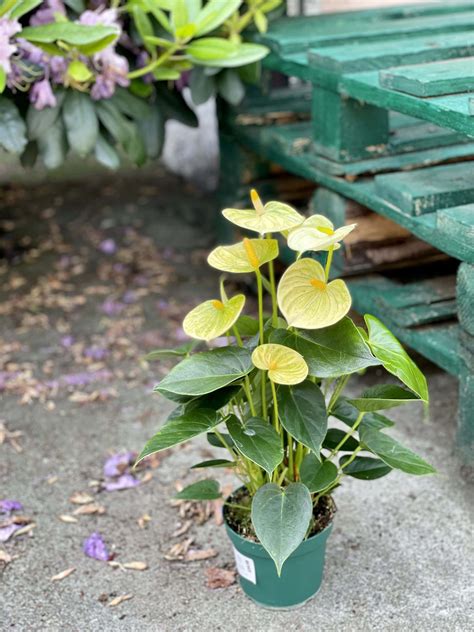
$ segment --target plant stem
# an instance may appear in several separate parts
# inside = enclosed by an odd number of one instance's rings
[[[292,480],[296,480],[295,473],[294,463],[293,446],[293,438],[289,432],[287,432],[288,455],[288,468],[290,475],[290,479]]]
[[[250,381],[247,375],[244,378],[244,389],[250,408],[251,412],[254,417],[256,416],[256,409],[253,400],[251,388]],[[239,346],[243,348],[243,343],[240,334],[236,325],[233,326],[233,331]]]
[[[180,45],[176,44],[171,47],[155,60],[146,66],[135,70],[127,74],[127,78],[131,79],[137,78],[143,76],[153,71],[158,67],[162,65],[180,49]]]
[[[333,245],[329,247],[325,268],[325,274],[326,282],[328,281],[333,255],[334,249],[334,245]]]
[[[268,264],[269,270],[269,277],[271,289],[272,307],[272,323],[273,327],[277,328],[278,314],[278,309],[276,293],[276,289],[274,267],[274,263],[272,259]],[[267,234],[267,239],[272,239],[271,233]]]
[[[259,323],[259,334],[260,344],[264,344],[264,334],[263,311],[263,290],[262,279],[261,274],[258,268],[255,272],[257,280]],[[265,372],[261,370],[261,393],[262,415],[263,418],[266,418],[266,414],[267,410],[266,405],[266,387]]]
[[[327,409],[329,414],[330,414],[339,397],[344,389],[351,375],[345,375],[340,378],[335,387],[330,399]]]
[[[328,459],[331,459],[341,448],[344,444],[353,434],[361,423],[364,416],[365,412],[360,412],[354,424],[337,445],[331,452]]]
[[[277,433],[280,433],[279,415],[278,408],[278,403],[277,399],[276,390],[274,383],[271,379],[270,382],[272,393],[273,402],[274,422],[274,426]]]
[[[252,508],[241,505],[228,502],[226,502],[222,503],[226,506],[237,509],[239,509],[247,511],[251,511],[251,509]]]
[[[359,452],[363,449],[362,446],[358,446],[354,451],[348,460],[343,463],[340,467],[341,470],[348,466],[356,457],[358,453]],[[339,480],[340,476],[338,479]]]
[[[280,487],[283,482],[288,471],[288,469],[286,466],[281,473],[278,479],[278,480],[275,481]]]

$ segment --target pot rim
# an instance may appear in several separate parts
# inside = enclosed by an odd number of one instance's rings
[[[295,551],[292,554],[293,557],[298,557],[305,554],[307,549],[316,546],[322,540],[321,544],[329,535],[333,527],[334,519],[334,515],[333,517],[327,526],[321,531],[302,541]],[[243,543],[249,546],[255,547],[254,552],[256,555],[258,552],[265,553],[265,557],[270,557],[261,543],[244,537],[241,535],[230,526],[227,520],[226,513],[226,506],[224,503],[222,511],[225,526],[227,531]],[[241,486],[228,495],[225,500],[227,501],[234,493],[245,486]],[[334,503],[334,501],[331,496],[332,503]],[[300,551],[301,548],[306,549]]]

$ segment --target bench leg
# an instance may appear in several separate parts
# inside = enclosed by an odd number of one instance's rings
[[[456,441],[459,453],[462,460],[465,464],[474,467],[474,374],[471,373],[460,376],[459,395],[458,427]]]
[[[340,162],[348,162],[368,158],[372,158],[382,152],[389,141],[389,123],[387,110],[351,99],[316,85],[313,91],[312,113],[313,127],[313,138],[316,150],[322,155],[330,159]]]
[[[474,467],[474,265],[462,262],[458,269],[457,282],[457,300],[458,318],[460,326],[459,342],[460,354],[464,361],[466,367],[464,373],[460,376],[457,445],[462,459],[465,463]]]

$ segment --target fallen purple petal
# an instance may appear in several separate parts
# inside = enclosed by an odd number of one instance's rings
[[[130,304],[135,302],[136,300],[136,296],[135,292],[132,291],[134,290],[127,290],[124,294],[122,298],[122,301],[126,304]]]
[[[9,514],[15,511],[23,510],[23,505],[19,501],[7,499],[3,499],[5,500],[0,500],[0,513]]]
[[[115,454],[109,457],[105,462],[103,469],[104,477],[111,478],[119,476],[125,473],[127,469],[134,461],[136,453],[131,451],[126,451]]]
[[[99,248],[104,254],[108,254],[110,255],[115,253],[117,249],[116,242],[112,239],[105,239],[100,243]]]
[[[83,551],[87,556],[97,560],[104,561],[108,561],[110,558],[110,556],[104,541],[102,537],[99,533],[95,532],[83,541]]]
[[[107,481],[104,486],[104,489],[109,492],[122,490],[132,488],[140,485],[140,481],[127,472],[114,480]]]
[[[22,528],[23,525],[16,524],[13,524],[2,527],[0,527],[0,542],[4,542],[8,541],[11,536],[18,530]]]
[[[69,348],[74,344],[75,340],[73,336],[68,335],[61,338],[61,345],[65,348]]]
[[[103,369],[102,370],[86,372],[88,371],[64,375],[55,380],[48,381],[46,385],[50,388],[56,388],[63,386],[82,387],[100,381],[108,380],[112,377],[112,373],[109,370]]]
[[[84,350],[84,356],[92,359],[98,361],[105,359],[108,355],[108,350],[104,348],[96,346],[88,347]]]
[[[107,298],[102,304],[101,308],[102,312],[109,316],[113,316],[118,315],[125,309],[125,304],[119,301],[113,299]]]

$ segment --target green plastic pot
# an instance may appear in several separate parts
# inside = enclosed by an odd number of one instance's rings
[[[278,577],[274,562],[261,544],[245,539],[238,534],[225,522],[226,530],[233,546],[237,569],[243,591],[257,604],[266,608],[282,609],[296,607],[302,605],[314,596],[318,591],[322,582],[325,558],[326,543],[332,529],[332,523],[319,533],[302,542],[299,546],[284,563],[280,577]]]

